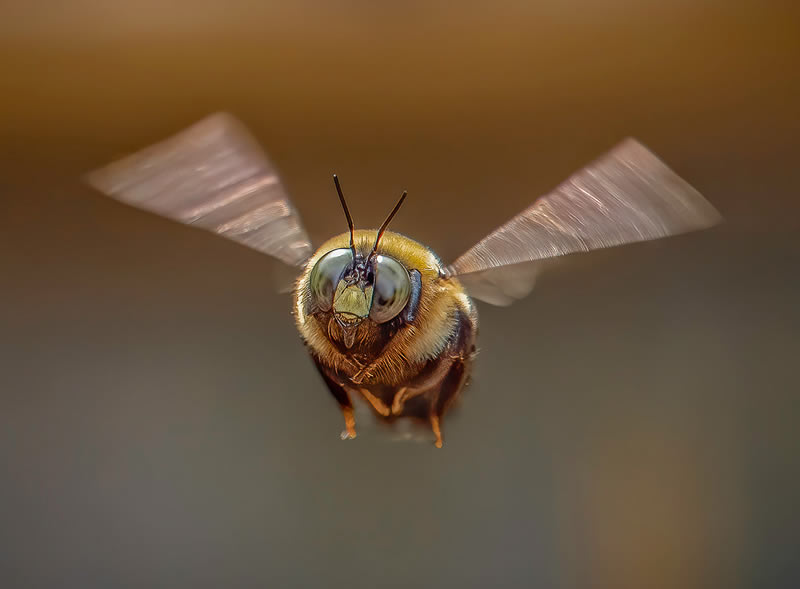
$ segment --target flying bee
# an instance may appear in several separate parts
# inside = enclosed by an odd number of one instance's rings
[[[342,437],[352,438],[356,436],[351,394],[361,394],[383,419],[404,416],[406,403],[413,398],[425,397],[426,415],[440,448],[442,444],[440,419],[465,384],[474,353],[477,317],[474,307],[457,278],[448,275],[440,260],[430,249],[400,234],[385,230],[406,197],[404,193],[379,230],[355,230],[338,179],[333,177],[349,226],[349,232],[333,238],[321,246],[306,265],[294,291],[296,324],[326,384],[342,408],[346,427]]]
[[[403,194],[378,230],[356,229],[337,176],[333,178],[349,229],[314,249],[272,163],[246,128],[231,115],[217,112],[168,139],[89,174],[88,182],[100,191],[123,202],[179,222],[205,229],[277,258],[298,272],[293,289],[293,311],[297,328],[319,372],[342,411],[345,424],[343,439],[356,437],[353,398],[363,396],[379,419],[417,418],[428,422],[438,447],[442,446],[441,420],[465,387],[474,358],[478,321],[473,298],[495,305],[507,305],[530,294],[543,263],[550,258],[674,235],[713,226],[722,219],[712,205],[641,144],[629,138],[549,192],[446,266],[430,248],[386,228],[407,197]]]

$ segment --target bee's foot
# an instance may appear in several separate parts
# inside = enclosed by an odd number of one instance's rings
[[[350,431],[346,429],[341,432],[340,437],[343,440],[355,439],[356,438],[356,434],[355,430]]]

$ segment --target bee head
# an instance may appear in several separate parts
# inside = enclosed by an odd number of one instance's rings
[[[368,318],[379,324],[392,320],[406,307],[412,292],[412,282],[408,270],[398,261],[388,256],[377,253],[380,240],[392,218],[403,203],[407,193],[403,194],[379,230],[371,250],[364,251],[357,247],[354,241],[354,226],[337,178],[333,176],[350,230],[350,247],[333,249],[320,257],[310,274],[310,286],[316,307],[323,311],[330,311],[346,335],[354,332],[361,323]]]

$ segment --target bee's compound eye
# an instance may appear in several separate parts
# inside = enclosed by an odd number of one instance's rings
[[[353,261],[352,251],[347,248],[331,250],[320,258],[312,270],[310,277],[310,285],[316,304],[325,311],[331,308],[336,287],[344,272]]]
[[[375,270],[374,293],[370,314],[370,318],[377,323],[384,323],[396,317],[404,308],[408,302],[411,290],[411,284],[408,272],[402,264],[395,260],[379,254],[376,258]]]

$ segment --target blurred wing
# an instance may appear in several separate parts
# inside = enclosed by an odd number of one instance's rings
[[[533,289],[539,274],[543,271],[544,261],[531,261],[522,263],[496,267],[481,271],[460,275],[458,279],[471,297],[498,306],[507,306],[527,296]]]
[[[450,273],[456,275],[473,297],[495,304],[507,304],[528,294],[532,288],[536,273],[524,263],[575,253],[669,236],[710,227],[721,220],[719,213],[693,188],[637,141],[628,138],[604,156],[577,173],[553,191],[535,201],[531,206],[486,237],[456,260],[448,269]]]
[[[256,141],[239,121],[225,113],[217,113],[206,118],[170,138],[89,174],[87,180],[93,187],[120,201],[174,220],[213,232],[279,259],[292,266],[301,266],[312,253],[309,239],[298,214],[291,202],[274,167]]]

